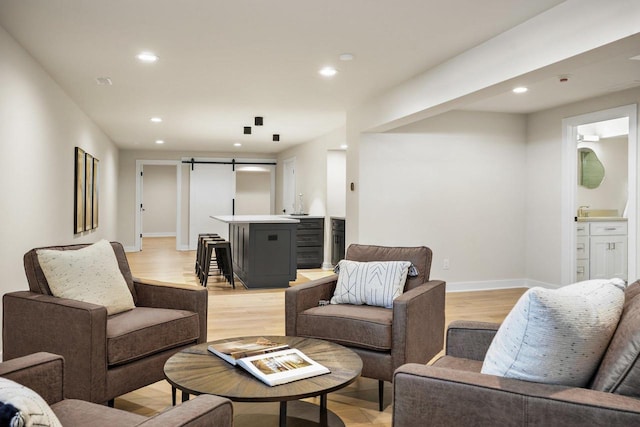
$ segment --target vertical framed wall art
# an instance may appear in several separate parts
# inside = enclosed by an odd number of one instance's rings
[[[99,223],[98,221],[99,217],[99,175],[99,160],[94,157],[93,160],[93,165],[92,186],[93,190],[92,201],[92,211],[93,229],[97,228]]]
[[[85,155],[85,211],[84,230],[87,231],[93,228],[92,212],[93,202],[93,156],[87,153]]]
[[[99,160],[79,147],[75,147],[75,163],[74,186],[74,233],[77,234],[97,228],[99,223]]]
[[[75,147],[75,172],[74,209],[74,235],[84,231],[85,209],[85,151],[78,147]]]

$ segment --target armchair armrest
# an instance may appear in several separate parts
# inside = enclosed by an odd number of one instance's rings
[[[403,293],[393,301],[392,348],[392,354],[394,369],[401,364],[413,362],[418,363],[425,363],[442,350],[444,342],[445,306],[445,296],[446,282],[439,280],[432,280]]]
[[[302,312],[312,307],[318,306],[319,300],[330,300],[333,295],[337,283],[338,275],[334,273],[333,275],[289,288],[285,292],[285,323],[286,335],[296,336],[296,330],[297,314]]]
[[[60,401],[64,398],[63,383],[63,376],[64,360],[61,356],[44,352],[39,352],[0,363],[0,376],[7,378],[33,390],[37,393],[50,405]]]
[[[91,399],[99,399],[102,392],[106,387],[106,334],[107,312],[104,306],[25,291],[6,293],[3,297],[3,359],[7,360],[33,353],[44,351],[60,355],[65,359],[65,397]],[[24,313],[29,313],[27,318]]]
[[[203,287],[162,282],[158,281],[134,278],[134,284],[136,292],[138,306],[160,308],[177,309],[190,311],[198,313],[200,326],[200,336],[197,343],[206,342],[207,336],[208,290]]]
[[[395,427],[422,425],[427,422],[433,425],[503,425],[542,426],[551,425],[574,426],[619,426],[638,425],[640,421],[640,400],[624,396],[587,389],[536,383],[471,372],[414,364],[406,364],[397,369],[394,375],[393,419]]]
[[[223,427],[231,427],[233,423],[233,408],[230,400],[218,396],[210,395],[201,395],[193,399],[171,408],[139,424],[140,427],[198,427],[202,426]]]
[[[475,360],[479,361],[483,361],[487,351],[500,325],[499,323],[494,323],[471,321],[452,321],[447,329],[446,354],[450,356]]]

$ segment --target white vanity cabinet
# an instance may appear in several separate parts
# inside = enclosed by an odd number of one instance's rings
[[[607,279],[615,277],[627,280],[627,221],[590,221],[576,223],[576,281],[595,279]]]
[[[627,222],[591,222],[590,227],[590,279],[606,279],[615,277],[627,280]]]

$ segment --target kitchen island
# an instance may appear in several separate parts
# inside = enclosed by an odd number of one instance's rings
[[[229,224],[229,240],[231,244],[233,268],[236,275],[246,288],[283,288],[289,286],[289,281],[296,281],[296,244],[298,220],[293,218],[273,215],[234,215],[232,216],[211,216],[211,218]]]

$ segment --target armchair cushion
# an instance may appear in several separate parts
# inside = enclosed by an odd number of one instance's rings
[[[62,427],[62,425],[52,410],[44,399],[34,391],[9,379],[0,377],[0,401],[6,404],[10,404],[20,411],[12,420],[11,425],[24,426]]]
[[[298,335],[315,338],[328,340],[351,347],[356,347],[378,351],[389,351],[392,346],[392,310],[379,307],[348,305],[327,305],[307,309],[298,316],[297,325]]]
[[[335,291],[331,300],[331,304],[341,304],[370,305],[391,308],[395,298],[402,294],[411,262],[407,261],[386,261],[364,262],[341,260],[339,264],[339,275]]]
[[[107,323],[107,362],[109,366],[119,365],[143,358],[149,355],[190,343],[195,342],[200,334],[198,313],[192,311],[142,307],[137,307],[132,310],[109,317]]]
[[[554,290],[531,288],[519,300],[503,322],[488,350],[482,368],[482,373],[543,383],[582,387],[586,385],[598,367],[600,361],[618,324],[624,303],[624,282],[618,279],[606,280],[592,280],[578,283]]]
[[[109,315],[133,309],[135,307],[133,297],[121,272],[111,244],[104,239],[94,244],[77,250],[59,250],[43,249],[37,250],[37,258],[53,295],[57,297],[72,299],[105,306]]]

